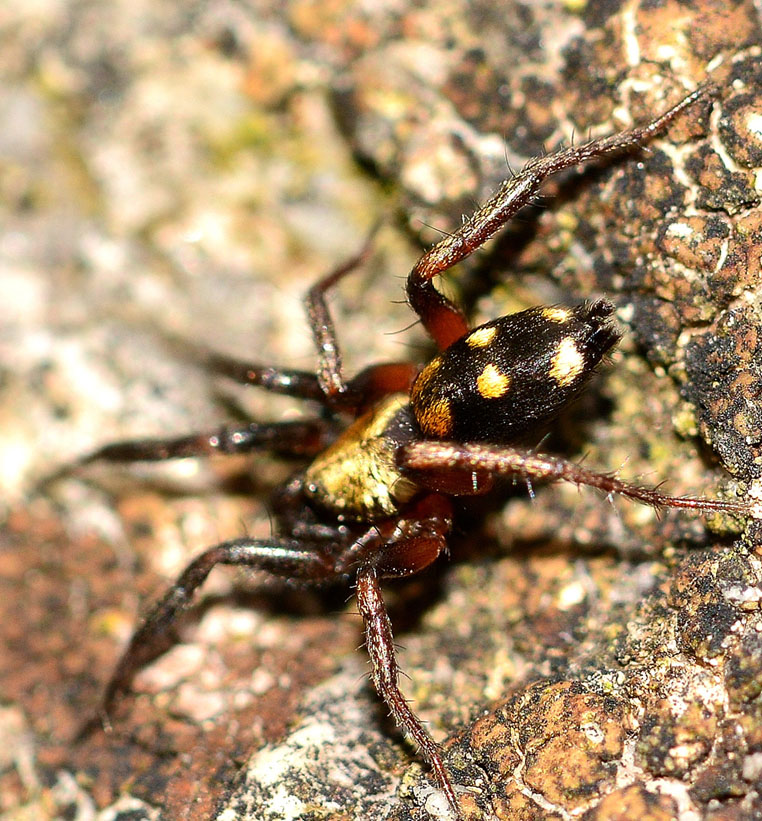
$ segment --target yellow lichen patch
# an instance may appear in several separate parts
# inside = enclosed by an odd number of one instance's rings
[[[481,396],[486,399],[502,398],[510,387],[510,377],[498,370],[496,366],[492,364],[488,364],[477,378],[476,382],[478,391]]]
[[[542,317],[550,321],[561,323],[565,323],[569,321],[571,313],[568,309],[557,306],[544,307],[542,311]]]
[[[572,383],[583,372],[585,365],[584,358],[573,338],[567,337],[560,342],[558,349],[552,358],[549,375],[557,382],[560,387],[565,387]]]
[[[484,327],[476,329],[466,337],[465,341],[468,346],[474,348],[480,348],[487,347],[493,340],[497,333],[497,328],[493,326],[491,327]]]
[[[425,409],[418,421],[423,430],[429,435],[442,438],[452,434],[453,422],[451,407],[449,401],[445,399],[438,399]]]

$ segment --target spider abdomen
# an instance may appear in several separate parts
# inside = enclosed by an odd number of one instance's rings
[[[540,306],[490,321],[467,333],[425,366],[414,383],[411,393],[411,406],[422,431],[428,438],[502,442],[510,441],[556,416],[582,389],[597,365],[619,340],[620,332],[610,319],[615,307],[608,301],[602,299],[572,307]]]

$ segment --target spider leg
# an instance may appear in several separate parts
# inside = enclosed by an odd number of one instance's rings
[[[104,692],[99,720],[108,719],[119,696],[128,690],[131,680],[139,669],[165,651],[173,642],[171,627],[179,615],[189,606],[195,592],[203,583],[213,568],[218,564],[242,566],[258,569],[276,577],[310,583],[335,579],[334,562],[328,555],[313,549],[310,543],[287,539],[255,540],[242,538],[221,543],[208,549],[189,564],[166,594],[152,609],[138,630],[134,633],[115,670]],[[89,733],[91,722],[85,728]]]
[[[326,295],[340,280],[363,264],[369,255],[378,225],[372,228],[364,245],[357,254],[323,277],[309,289],[305,299],[309,321],[319,358],[317,374],[314,378],[322,394],[321,400],[330,407],[352,413],[358,413],[388,395],[399,392],[408,393],[418,371],[418,367],[410,363],[385,363],[368,367],[347,382],[344,376],[340,349],[335,328],[326,300]]]
[[[446,496],[438,493],[427,493],[405,508],[404,516],[376,523],[364,534],[352,542],[338,557],[336,563],[337,573],[351,572],[359,568],[372,567],[381,578],[399,578],[417,573],[424,569],[447,549],[446,538],[452,528],[452,504]]]
[[[326,301],[326,294],[345,276],[354,271],[365,262],[372,248],[372,242],[379,225],[375,225],[359,252],[326,275],[310,288],[305,298],[309,322],[319,356],[319,365],[317,373],[247,362],[228,355],[191,347],[194,361],[200,361],[208,370],[241,384],[261,387],[271,392],[319,402],[330,407],[353,412],[356,402],[367,405],[390,393],[408,390],[417,370],[409,363],[393,363],[368,368],[347,384],[343,375],[341,356],[334,325]],[[189,345],[183,343],[182,348],[187,354]]]
[[[203,365],[209,370],[238,383],[261,387],[270,392],[292,396],[296,398],[325,402],[325,395],[314,373],[247,362],[219,353],[199,350],[195,352]]]
[[[523,476],[532,479],[567,482],[597,488],[608,494],[618,494],[657,508],[681,508],[711,512],[725,512],[750,515],[751,509],[747,503],[725,500],[670,496],[657,489],[625,483],[614,475],[590,470],[581,465],[563,459],[516,448],[477,444],[463,444],[433,441],[419,441],[399,448],[398,465],[415,473],[416,480],[425,485],[426,472],[448,470],[476,474],[482,472],[495,477]]]
[[[359,408],[364,409],[390,394],[399,392],[408,393],[420,366],[407,362],[392,362],[369,366],[352,378],[345,387],[342,396],[334,395],[329,399],[321,386],[316,374],[291,369],[277,368],[246,362],[220,354],[201,351],[198,356],[209,370],[239,383],[261,387],[271,392],[319,402],[353,414]]]
[[[378,225],[374,226],[360,251],[323,277],[309,289],[305,298],[308,318],[319,357],[317,380],[326,402],[332,406],[340,406],[348,388],[343,374],[342,360],[335,329],[326,301],[326,293],[332,288],[345,276],[354,271],[364,263],[369,255]]]
[[[101,460],[114,462],[157,461],[179,458],[206,456],[216,453],[231,454],[241,454],[263,449],[283,455],[298,457],[308,457],[320,452],[335,438],[336,431],[330,423],[318,419],[312,420],[269,423],[250,423],[242,427],[233,428],[224,426],[214,432],[193,434],[181,437],[162,439],[127,440],[108,444],[86,457],[80,464]]]
[[[269,423],[252,423],[238,428],[224,427],[212,432],[195,433],[180,437],[127,440],[110,443],[51,473],[38,483],[38,488],[44,488],[88,465],[99,461],[121,463],[161,461],[179,458],[204,457],[217,453],[230,454],[241,454],[263,449],[285,456],[298,458],[315,456],[335,440],[338,430],[335,424],[329,420],[306,420]]]
[[[451,528],[451,507],[448,500],[435,493],[422,498],[398,521],[389,521],[371,529],[353,543],[337,561],[337,570],[362,562],[356,576],[356,594],[359,610],[365,625],[366,643],[372,666],[372,679],[376,690],[389,709],[397,726],[412,739],[432,769],[454,812],[460,817],[453,785],[444,763],[441,750],[411,708],[399,687],[399,673],[392,629],[380,587],[380,579],[407,576],[418,572],[433,562],[447,547],[446,536]]]
[[[319,402],[353,413],[358,405],[364,408],[392,393],[401,392],[408,393],[419,368],[415,365],[407,362],[384,363],[368,367],[352,378],[346,386],[342,396],[325,394],[317,374],[296,370],[245,362],[223,354],[201,351],[198,356],[209,370],[239,383],[261,387],[271,392]],[[333,327],[329,317],[324,329]],[[338,353],[337,344],[334,340],[334,350]]]
[[[314,457],[334,441],[339,432],[337,425],[328,418],[268,423],[252,423],[239,427],[224,426],[215,431],[189,434],[181,437],[136,439],[109,443],[45,478],[40,485],[45,486],[82,467],[100,461],[123,463],[142,461],[161,461],[179,458],[205,457],[216,453],[227,454],[242,454],[262,450],[289,457],[307,458]],[[419,368],[409,363],[388,363],[366,368],[349,383],[349,391],[364,407],[391,393],[408,392]],[[321,391],[320,398],[325,398]]]
[[[372,677],[375,688],[389,709],[397,726],[415,742],[422,756],[432,768],[436,778],[446,795],[448,802],[459,817],[458,804],[453,785],[443,761],[441,750],[411,708],[398,685],[399,670],[396,658],[392,628],[381,593],[377,568],[369,566],[358,571],[356,593],[359,610],[364,620],[367,646],[372,665]]]
[[[445,236],[420,258],[408,276],[407,293],[410,304],[440,349],[444,349],[467,332],[468,325],[460,309],[434,288],[431,280],[471,254],[488,240],[517,212],[536,198],[541,184],[550,175],[593,159],[610,156],[639,147],[664,129],[681,111],[716,91],[712,85],[705,85],[696,90],[659,117],[640,127],[578,145],[571,145],[553,154],[533,159],[516,175],[504,181],[495,195],[479,208],[453,233]]]
[[[348,395],[354,398],[358,413],[362,412],[390,394],[399,393],[409,394],[413,383],[420,369],[418,365],[407,362],[393,362],[369,366],[353,377],[348,386]]]
[[[137,439],[115,442],[105,445],[81,460],[80,465],[102,460],[109,462],[158,462],[167,459],[184,459],[196,456],[209,456],[215,453],[250,453],[256,450],[266,450],[287,456],[313,456],[325,448],[335,437],[336,431],[332,425],[317,418],[303,421],[259,423],[254,421],[240,428],[222,427],[213,432],[197,433],[165,439]]]

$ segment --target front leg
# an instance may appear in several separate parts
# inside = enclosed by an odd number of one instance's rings
[[[305,420],[269,423],[252,423],[239,427],[224,426],[216,430],[176,437],[127,440],[109,443],[54,471],[39,482],[38,487],[44,488],[94,463],[105,462],[124,464],[139,462],[157,462],[175,459],[207,457],[216,454],[245,454],[257,451],[265,451],[292,458],[312,458],[333,442],[338,434],[337,426],[333,421],[326,419]]]
[[[180,458],[190,458],[210,456],[216,453],[231,455],[251,453],[260,449],[286,456],[303,458],[312,457],[319,453],[333,441],[337,433],[335,426],[324,420],[316,419],[302,421],[266,423],[253,423],[240,427],[222,427],[213,432],[193,434],[174,438],[166,438],[127,440],[108,444],[81,459],[78,464],[81,466],[99,461],[126,463],[141,461],[162,461]]]

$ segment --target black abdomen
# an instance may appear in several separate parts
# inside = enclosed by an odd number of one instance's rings
[[[417,421],[426,437],[474,441],[508,442],[557,415],[581,390],[602,358],[619,341],[620,333],[610,319],[615,307],[605,299],[572,307],[540,306],[491,321],[471,331],[430,362],[419,375],[412,388],[411,403]]]

